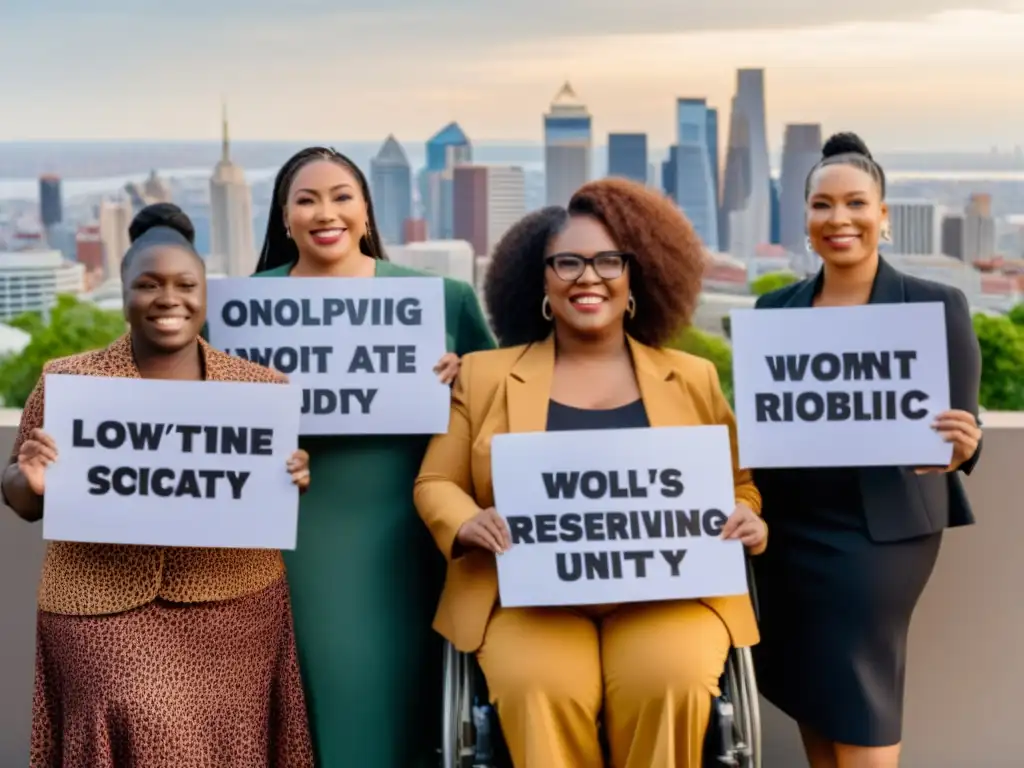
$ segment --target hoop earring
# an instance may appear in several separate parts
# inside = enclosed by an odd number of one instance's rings
[[[542,315],[546,321],[551,322],[553,319],[553,312],[552,312],[549,299],[547,295],[543,296],[541,311]]]
[[[630,319],[634,319],[636,312],[636,301],[631,291],[627,300],[627,306],[626,310],[628,315],[629,315]]]
[[[814,255],[815,254],[812,242],[809,236],[805,238],[805,248],[806,252],[810,255]]]

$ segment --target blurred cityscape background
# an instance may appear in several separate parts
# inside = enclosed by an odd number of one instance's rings
[[[660,134],[674,136],[671,146],[655,147],[642,128],[596,136],[586,97],[569,82],[553,83],[549,94],[537,93],[539,135],[529,142],[474,141],[456,120],[440,126],[426,141],[402,140],[394,133],[375,143],[336,141],[334,145],[367,172],[387,253],[392,261],[465,281],[481,289],[495,243],[524,213],[547,204],[564,204],[585,181],[606,176],[627,177],[665,192],[689,218],[707,248],[704,289],[693,327],[679,345],[715,359],[725,380],[731,376],[727,317],[731,308],[752,306],[757,293],[816,272],[820,261],[804,244],[804,182],[829,132],[815,122],[784,124],[781,146],[770,146],[767,113],[771,105],[770,70],[749,67],[735,72],[734,92],[727,111],[698,95],[666,101]],[[300,142],[232,142],[229,104],[223,104],[219,141],[0,142],[0,396],[8,407],[20,407],[45,354],[67,353],[71,343],[58,336],[70,320],[53,325],[54,312],[121,309],[119,262],[128,245],[128,225],[134,213],[150,202],[173,201],[185,210],[197,226],[197,247],[206,259],[210,278],[251,275],[265,231],[273,176]],[[961,288],[973,308],[988,368],[1010,368],[1024,380],[1024,312],[1014,313],[1024,291],[1024,153],[1019,146],[978,153],[877,153],[889,176],[888,198],[893,236],[883,253],[899,270]],[[986,380],[986,407],[1003,410],[1024,408],[1024,397],[1003,378]],[[47,341],[31,346],[33,335],[47,335]]]

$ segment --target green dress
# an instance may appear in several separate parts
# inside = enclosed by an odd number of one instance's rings
[[[284,553],[292,598],[297,642],[313,736],[321,768],[417,768],[437,765],[441,728],[441,641],[431,628],[443,581],[444,561],[412,505],[412,489],[429,439],[429,435],[305,437],[299,443],[310,454],[311,486],[301,501],[297,550]],[[445,278],[447,351],[461,355],[495,346],[474,291],[464,282]],[[379,260],[375,268],[378,277],[426,276],[420,272]],[[290,273],[291,265],[259,273],[255,277],[284,277]]]

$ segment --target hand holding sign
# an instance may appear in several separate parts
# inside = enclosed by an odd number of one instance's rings
[[[57,448],[53,439],[40,429],[36,428],[31,431],[28,438],[24,441],[19,450],[17,461],[18,468],[32,492],[39,496],[43,495],[45,488],[45,471],[48,465],[55,461],[57,457]]]
[[[950,464],[945,467],[932,467],[920,468],[916,470],[917,474],[954,472],[974,455],[980,442],[982,433],[973,414],[962,410],[949,410],[939,414],[931,426],[943,437],[945,441],[953,444],[953,454]]]
[[[458,355],[451,353],[447,353],[442,356],[437,365],[433,369],[443,384],[450,385],[454,382],[460,370],[461,364],[461,360]]]
[[[304,450],[298,449],[288,459],[286,466],[292,478],[293,482],[299,489],[300,493],[304,493],[308,489],[310,481],[309,462],[309,454]]]
[[[722,531],[722,537],[727,540],[738,539],[753,554],[760,554],[764,548],[764,543],[767,537],[767,527],[763,520],[744,504],[739,504],[723,526]]]
[[[499,515],[494,507],[481,510],[472,518],[461,526],[456,535],[456,540],[459,545],[467,548],[476,547],[499,554],[511,548],[511,535],[506,521]]]

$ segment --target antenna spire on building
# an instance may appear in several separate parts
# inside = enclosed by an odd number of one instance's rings
[[[222,98],[222,162],[230,162],[229,141],[229,132],[227,111],[226,100]]]

